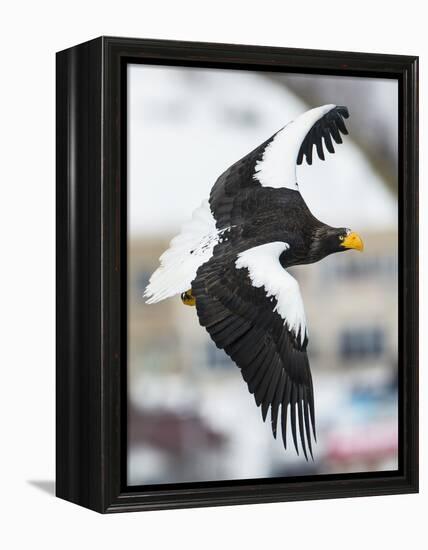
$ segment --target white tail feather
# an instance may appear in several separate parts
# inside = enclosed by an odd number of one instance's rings
[[[183,293],[189,289],[199,267],[211,258],[214,247],[217,243],[221,232],[216,229],[215,220],[211,212],[208,200],[204,200],[199,208],[193,212],[191,221],[183,225],[180,233],[171,240],[169,248],[160,256],[160,266],[152,275],[144,293],[147,303],[152,304],[174,295]]]

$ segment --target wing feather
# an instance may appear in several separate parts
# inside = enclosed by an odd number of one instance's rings
[[[275,394],[271,403],[271,420],[272,430],[274,438],[276,438],[277,430],[278,414],[280,405],[283,398],[286,377],[285,373],[283,369],[281,369],[280,377],[277,385],[275,390]]]
[[[308,133],[300,148],[297,160],[298,165],[302,164],[305,156],[308,164],[312,165],[312,149],[315,144],[318,156],[321,160],[325,160],[323,145],[323,140],[328,152],[335,153],[331,136],[337,144],[342,144],[342,139],[340,133],[347,135],[348,131],[343,119],[347,119],[349,115],[348,109],[343,106],[337,106],[332,109],[315,123]]]
[[[297,191],[296,176],[296,165],[302,164],[304,159],[311,166],[314,156],[313,151],[314,147],[319,158],[325,160],[324,144],[329,153],[334,154],[333,139],[336,144],[342,143],[341,133],[348,134],[344,121],[349,115],[348,109],[344,106],[324,105],[305,112],[293,121],[282,128],[244,157],[228,168],[217,180],[211,190],[209,201],[218,229],[222,229],[237,223],[245,223],[245,214],[239,209],[240,202],[259,190],[263,187],[272,188],[287,188]]]
[[[311,430],[315,438],[313,387],[306,349],[307,341],[304,314],[300,308],[301,299],[298,286],[289,282],[290,275],[280,266],[279,256],[286,247],[285,243],[268,243],[260,253],[267,277],[271,277],[271,281],[259,281],[254,254],[240,257],[239,263],[236,256],[223,256],[220,245],[216,249],[211,260],[199,268],[197,276],[191,286],[200,323],[204,326],[217,346],[225,351],[240,368],[243,378],[261,411],[264,422],[270,413],[272,433],[276,439],[279,410],[281,406],[281,428],[284,447],[287,448],[288,407],[290,419],[292,440],[297,453],[299,453],[299,443],[306,460],[312,453]],[[293,299],[289,294],[286,300],[282,292],[297,293]],[[271,265],[268,260],[267,251],[272,254]]]

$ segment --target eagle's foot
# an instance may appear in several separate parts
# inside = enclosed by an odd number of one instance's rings
[[[196,301],[192,293],[191,289],[190,289],[185,292],[181,294],[181,299],[184,305],[191,306],[195,306],[196,302]]]

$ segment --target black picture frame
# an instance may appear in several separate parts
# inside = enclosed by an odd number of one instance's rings
[[[57,53],[57,77],[56,100],[57,117],[56,144],[57,284],[57,398],[56,493],[59,497],[99,512],[115,512],[378,495],[418,492],[418,57],[406,56],[187,42],[101,37]],[[399,469],[395,472],[310,476],[292,478],[196,483],[143,487],[126,486],[126,264],[126,92],[123,75],[128,62],[195,67],[207,67],[333,75],[396,78],[399,84]]]

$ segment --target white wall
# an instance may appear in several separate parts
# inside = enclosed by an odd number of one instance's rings
[[[1,161],[0,242],[1,257],[0,288],[1,335],[0,434],[0,502],[2,525],[0,535],[4,548],[89,548],[93,547],[198,548],[326,548],[340,549],[421,547],[426,536],[426,495],[313,502],[101,516],[55,499],[30,482],[52,480],[54,475],[54,52],[100,34],[395,53],[420,55],[422,74],[426,64],[426,22],[422,2],[410,0],[404,3],[355,1],[257,2],[246,0],[219,2],[177,1],[173,2],[91,0],[70,2],[38,0],[4,3],[0,20],[1,54],[0,117]],[[421,455],[422,492],[426,484],[426,447],[425,426],[422,422]],[[424,347],[422,342],[421,397],[423,406],[428,392],[424,370]],[[421,80],[422,124],[426,119],[423,73]],[[421,185],[421,213],[427,210],[427,194]],[[421,131],[421,152],[427,151],[426,132]],[[426,311],[426,294],[422,285],[422,309]],[[422,278],[424,274],[425,255],[421,255]],[[427,223],[422,219],[422,231]]]

